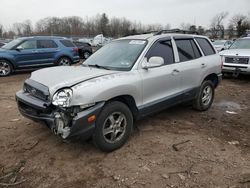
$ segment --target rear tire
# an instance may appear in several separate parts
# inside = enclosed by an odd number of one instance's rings
[[[57,61],[57,65],[60,66],[69,66],[73,63],[72,62],[68,57],[62,57]]]
[[[133,125],[133,117],[131,112],[129,108],[123,103],[116,101],[114,101],[106,104],[100,114],[96,122],[96,126],[95,131],[93,135],[93,140],[96,146],[103,151],[108,152],[110,152],[119,148],[123,146],[128,139],[131,133]]]
[[[211,106],[213,102],[214,96],[214,86],[213,82],[209,80],[205,80],[202,84],[199,91],[197,98],[193,101],[193,108],[196,110],[200,111],[204,111],[208,110]]]
[[[11,63],[9,61],[5,60],[0,60],[0,77],[9,76],[13,71],[13,67]]]
[[[83,52],[83,57],[84,59],[88,59],[91,55],[91,53],[87,51]]]

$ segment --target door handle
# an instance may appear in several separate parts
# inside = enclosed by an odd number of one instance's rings
[[[207,67],[208,66],[204,63],[202,63],[201,66],[203,68]]]
[[[178,69],[174,69],[172,72],[172,75],[177,75],[180,71]]]
[[[33,50],[32,53],[37,53],[38,51],[37,50]]]

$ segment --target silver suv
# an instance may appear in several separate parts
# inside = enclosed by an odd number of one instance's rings
[[[250,74],[250,37],[246,37],[237,40],[231,45],[229,49],[224,51],[220,52],[221,57],[222,55],[223,67],[222,72],[225,73],[231,73],[236,77],[240,74]]]
[[[160,33],[149,34],[125,37],[114,41],[101,48],[80,66],[72,66],[56,67],[43,69],[33,72],[30,78],[26,80],[21,91],[16,93],[16,98],[20,112],[25,116],[31,119],[45,122],[52,131],[64,139],[77,135],[87,139],[92,137],[95,144],[103,151],[112,151],[122,146],[127,140],[130,134],[133,129],[134,121],[140,118],[180,103],[188,101],[192,101],[194,109],[201,111],[209,109],[213,101],[214,95],[214,91],[221,79],[221,59],[209,40],[204,36],[158,32]]]

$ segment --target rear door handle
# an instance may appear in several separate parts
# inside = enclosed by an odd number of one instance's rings
[[[37,53],[39,51],[37,50],[33,50],[32,53]]]
[[[172,72],[172,75],[177,75],[180,71],[178,69],[174,69]]]
[[[203,68],[207,67],[208,66],[204,63],[202,63],[201,66]]]

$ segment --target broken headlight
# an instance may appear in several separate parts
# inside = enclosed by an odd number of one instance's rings
[[[73,95],[73,91],[70,89],[65,88],[65,89],[60,90],[54,94],[52,102],[53,105],[61,107],[68,107],[70,103],[71,99]]]

